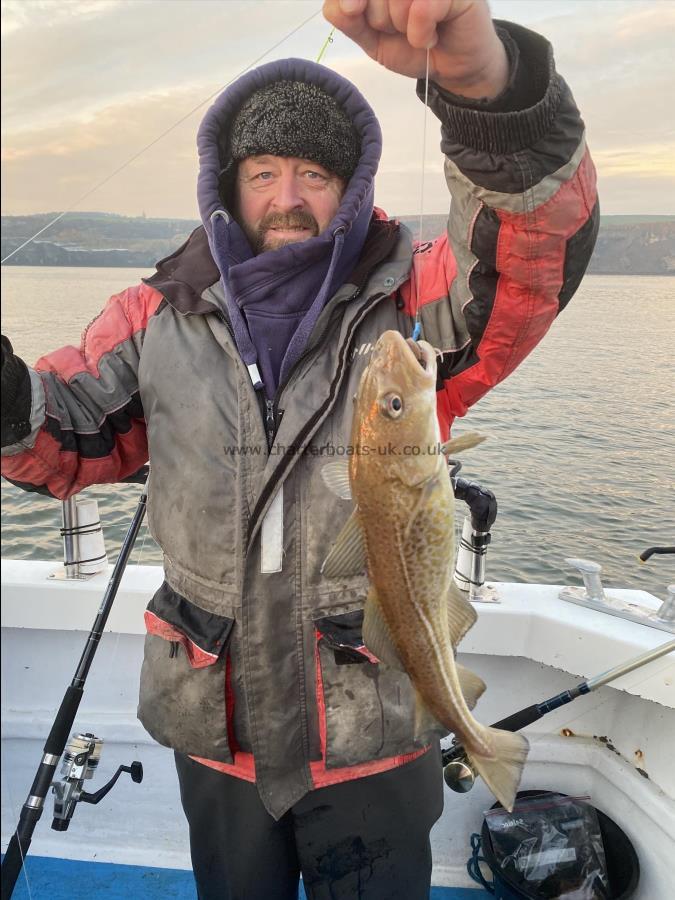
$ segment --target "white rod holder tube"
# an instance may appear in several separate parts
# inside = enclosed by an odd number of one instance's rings
[[[79,565],[77,561],[79,559],[78,540],[75,530],[77,526],[77,519],[76,500],[74,496],[62,502],[62,521],[63,525],[62,530],[64,549],[64,561],[66,578],[79,578]]]
[[[92,575],[104,571],[108,565],[108,561],[100,519],[97,500],[93,498],[86,498],[78,497],[76,503],[79,570],[79,575]]]

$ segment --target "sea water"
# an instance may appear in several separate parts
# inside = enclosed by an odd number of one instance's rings
[[[675,544],[675,420],[673,351],[675,331],[675,277],[586,276],[578,292],[543,341],[520,367],[457,422],[453,434],[477,429],[490,439],[464,457],[462,474],[496,493],[499,509],[487,560],[488,580],[579,584],[579,577],[564,563],[565,557],[583,557],[601,562],[605,585],[645,589],[663,598],[666,585],[675,581],[675,556],[653,556],[647,564],[639,564],[638,554],[649,546]],[[79,344],[81,332],[102,307],[108,296],[136,283],[150,272],[118,268],[3,267],[3,331],[26,361],[34,362],[40,355],[68,343]],[[62,559],[60,501],[22,491],[2,481],[3,557],[28,559]],[[94,486],[85,493],[98,499],[110,558],[115,558],[141,492],[137,485]],[[130,563],[159,564],[162,555],[143,526]]]

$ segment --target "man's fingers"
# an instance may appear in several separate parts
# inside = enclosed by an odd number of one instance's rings
[[[437,29],[438,25],[451,19],[461,6],[467,6],[465,0],[426,0],[412,0],[408,13],[408,25],[406,35],[411,46],[417,49],[425,49],[433,47],[438,41]]]
[[[396,34],[398,31],[392,19],[390,12],[391,0],[369,0],[366,12],[366,19],[369,25],[377,32],[389,34]]]
[[[323,14],[327,21],[345,34],[356,43],[372,58],[377,58],[378,33],[370,27],[363,13],[347,14],[342,11],[348,0],[325,0],[323,8]],[[367,0],[354,0],[355,4],[365,9]]]
[[[325,19],[342,30],[342,27],[348,23],[350,19],[354,19],[358,17],[362,17],[367,5],[367,0],[324,0],[322,11]]]
[[[404,35],[407,35],[409,13],[413,0],[391,0],[390,5],[390,14],[394,25],[398,32]]]
[[[370,58],[394,72],[413,78],[424,77],[427,65],[430,77],[453,91],[460,85],[463,91],[487,91],[491,97],[501,90],[508,74],[508,59],[493,26],[487,0],[324,0],[324,14],[327,20],[362,48]]]
[[[368,0],[339,0],[338,6],[339,5],[342,13],[346,15],[362,15],[368,4]]]

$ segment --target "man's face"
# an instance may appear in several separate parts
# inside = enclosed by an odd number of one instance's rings
[[[287,244],[303,241],[319,234],[326,228],[337,212],[345,187],[345,181],[316,163],[300,158],[265,155],[248,157],[239,163],[235,190],[236,217],[247,236],[255,253],[279,248]]]

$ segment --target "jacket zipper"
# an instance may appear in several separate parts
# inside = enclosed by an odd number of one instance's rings
[[[268,449],[271,450],[275,438],[278,425],[276,411],[276,396],[274,400],[265,399],[265,424],[267,437]]]
[[[261,399],[264,404],[264,421],[268,450],[272,448],[278,427],[277,414],[277,407],[278,391],[273,400],[266,399],[261,393]],[[228,318],[222,311],[218,311],[218,315],[220,319],[225,325],[236,348],[236,339],[232,328]]]
[[[273,400],[264,399],[264,412],[265,428],[268,446],[268,450],[271,450],[280,423],[278,413],[278,403],[281,393],[288,383],[296,367],[313,351],[314,347],[322,342],[328,330],[327,324],[313,343],[312,347],[306,348],[297,360],[283,382],[278,386]],[[360,293],[360,289],[358,289],[342,302],[348,303],[357,298]]]
[[[344,357],[338,362],[338,369],[331,384],[331,393],[326,402],[305,425],[298,436],[298,444],[302,443],[306,434],[314,425],[316,419],[324,414],[326,407],[333,400],[332,393],[333,387],[337,382],[345,363]],[[250,542],[252,533],[256,525],[260,512],[270,495],[273,488],[268,482],[258,499],[249,519],[248,532],[246,543]],[[366,317],[372,307],[386,295],[382,294],[374,294],[352,324],[344,346],[349,345],[356,329]],[[278,390],[274,402],[275,404],[279,394]],[[281,466],[276,472],[281,473]],[[299,363],[305,354],[295,364]],[[323,338],[325,330],[320,337]],[[280,465],[283,466],[284,460]]]

